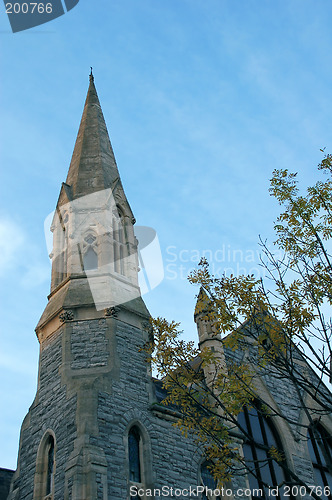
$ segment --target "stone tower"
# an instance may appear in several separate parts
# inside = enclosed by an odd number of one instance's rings
[[[94,79],[91,73],[88,92],[67,179],[62,185],[52,224],[53,238],[51,291],[47,305],[36,328],[40,349],[38,384],[36,396],[22,425],[20,438],[18,464],[11,486],[10,499],[88,500],[97,499],[124,499],[128,498],[129,468],[125,465],[128,454],[128,431],[131,422],[136,422],[143,436],[145,431],[142,412],[150,407],[154,397],[153,382],[145,355],[140,349],[147,340],[149,314],[139,292],[138,279],[137,243],[133,228],[135,220],[124,192],[94,83]],[[140,482],[148,486],[151,482],[150,465],[146,463]],[[143,453],[149,443],[146,438]]]

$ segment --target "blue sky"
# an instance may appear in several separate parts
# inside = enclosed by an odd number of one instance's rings
[[[248,272],[258,268],[258,235],[273,241],[273,221],[280,210],[268,193],[269,179],[274,168],[286,168],[299,172],[304,186],[316,177],[315,167],[321,158],[320,147],[331,151],[332,127],[331,2],[327,0],[122,0],[81,0],[73,10],[48,24],[13,35],[2,4],[0,14],[0,45],[1,51],[0,114],[1,204],[0,214],[1,332],[0,369],[1,382],[0,443],[0,467],[15,468],[20,425],[35,395],[38,360],[38,345],[34,329],[45,306],[50,282],[50,266],[44,238],[43,220],[54,209],[61,183],[66,177],[87,90],[90,65],[94,68],[95,81],[125,190],[138,224],[152,227],[157,231],[164,260],[165,280],[144,298],[152,314],[181,321],[187,338],[196,338],[195,326],[192,319],[196,291],[184,278],[205,250],[216,271]]]

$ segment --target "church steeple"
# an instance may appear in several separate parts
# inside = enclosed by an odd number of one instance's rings
[[[132,418],[136,422],[144,410],[144,421],[151,416],[150,405],[155,401],[149,362],[143,348],[149,340],[149,314],[141,297],[138,282],[138,243],[134,233],[134,218],[123,190],[93,79],[91,73],[88,93],[66,182],[62,184],[52,223],[53,238],[51,291],[48,302],[36,329],[40,347],[40,357],[37,394],[22,425],[18,466],[12,482],[10,500],[21,500],[29,498],[36,500],[54,499],[87,500],[128,498],[130,481],[126,444]],[[145,464],[140,467],[142,481],[149,487],[153,473]],[[141,438],[139,445],[143,457],[148,452]],[[120,460],[114,455],[119,448],[122,454]]]
[[[112,146],[109,137],[105,121],[97,93],[92,73],[91,71],[89,86],[78,133],[69,169],[66,182],[70,189],[72,200],[102,190],[112,188],[114,184],[119,178],[119,174]]]
[[[88,91],[66,182],[62,184],[52,225],[53,237],[51,293],[49,297],[49,302],[37,327],[37,333],[53,318],[68,310],[76,317],[83,308],[96,311],[135,301],[135,307],[147,313],[145,306],[141,300],[138,282],[138,244],[133,227],[135,220],[122,186],[114,154],[94,82],[94,78],[91,71]]]

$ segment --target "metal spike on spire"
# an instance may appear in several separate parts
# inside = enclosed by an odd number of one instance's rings
[[[93,68],[91,67],[90,66],[91,69],[89,77],[91,83],[92,82],[94,81],[93,71]]]

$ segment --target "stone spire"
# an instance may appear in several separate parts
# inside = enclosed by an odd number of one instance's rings
[[[91,71],[90,78],[90,82],[80,125],[71,161],[66,181],[66,185],[70,186],[70,191],[72,200],[105,189],[112,188],[115,182],[119,179],[119,175],[114,154],[110,140],[94,82],[94,78]]]
[[[70,317],[94,316],[96,311],[101,314],[104,309],[121,306],[138,310],[146,317],[148,313],[140,296],[138,281],[138,242],[135,236],[133,227],[135,220],[123,189],[110,140],[91,71],[88,91],[66,182],[62,184],[51,228],[53,236],[51,292],[47,306],[37,327],[37,334],[54,318]]]

